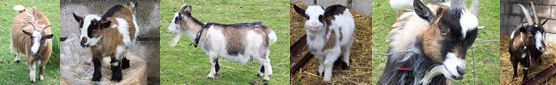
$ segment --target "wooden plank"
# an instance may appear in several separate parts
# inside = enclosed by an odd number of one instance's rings
[[[523,85],[539,85],[544,82],[545,82],[550,79],[550,78],[555,76],[556,72],[556,63],[551,66],[547,68],[540,73],[536,75],[531,79],[527,80]]]
[[[313,56],[308,53],[308,51],[306,37],[308,36],[304,35],[303,36],[293,44],[290,48],[290,57],[291,55],[290,62],[290,71],[291,75],[293,75],[297,73],[297,71],[307,63],[312,57]],[[294,76],[290,76],[292,77]]]

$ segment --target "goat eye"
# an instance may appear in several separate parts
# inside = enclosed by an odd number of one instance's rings
[[[323,22],[324,18],[322,15],[319,15],[319,18],[318,18],[320,22]]]

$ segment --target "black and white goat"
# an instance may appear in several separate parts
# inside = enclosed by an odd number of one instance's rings
[[[132,2],[126,5],[117,5],[110,8],[104,15],[100,16],[92,14],[91,15],[81,16],[74,14],[73,15],[76,20],[79,24],[79,28],[81,33],[80,38],[82,47],[87,47],[91,49],[92,56],[92,60],[94,65],[94,71],[92,81],[100,81],[101,77],[101,62],[104,57],[110,57],[111,61],[110,62],[112,66],[112,81],[120,81],[122,78],[122,66],[125,70],[125,68],[129,67],[129,61],[125,58],[129,48],[133,45],[138,33],[139,28],[133,11],[134,7],[134,3]]]
[[[520,25],[512,32],[511,37],[509,44],[509,49],[510,57],[514,72],[513,76],[514,80],[517,79],[517,75],[518,64],[520,64],[524,66],[523,80],[527,80],[528,78],[528,69],[531,65],[540,64],[541,62],[541,56],[546,49],[544,41],[544,38],[545,34],[543,26],[548,20],[548,19],[544,22],[542,24],[540,23],[535,10],[533,2],[531,2],[531,7],[533,11],[534,17],[534,22],[533,20],[529,14],[530,13],[523,5],[519,4],[524,14],[527,21],[527,22]],[[532,63],[535,62],[537,63]]]
[[[26,9],[21,5],[16,5],[13,9],[18,13],[14,19],[12,26],[11,39],[11,44],[12,48],[16,53],[16,62],[20,62],[20,58],[21,54],[25,54],[27,57],[26,61],[28,66],[30,70],[29,77],[31,82],[35,82],[36,76],[36,64],[40,65],[39,66],[39,71],[40,81],[44,80],[44,73],[45,67],[52,53],[52,39],[53,35],[51,31],[51,25],[47,16],[37,9],[33,7],[30,9]]]
[[[414,12],[408,12],[401,15],[396,23],[401,23],[394,26],[390,34],[389,49],[389,53],[387,63],[382,75],[377,84],[381,85],[426,85],[431,84],[436,85],[438,84],[443,85],[447,84],[447,79],[456,80],[460,80],[463,78],[465,71],[465,58],[467,50],[474,42],[478,34],[478,20],[474,13],[478,10],[478,1],[474,0],[475,3],[471,6],[470,10],[467,10],[465,6],[464,0],[455,0],[448,6],[440,4],[433,4],[425,5],[419,0],[415,0],[413,4]]]
[[[181,8],[175,15],[171,22],[170,26],[168,28],[167,32],[176,36],[175,37],[171,44],[174,45],[178,42],[180,37],[184,32],[195,44],[196,48],[198,43],[203,48],[205,52],[208,56],[211,64],[211,69],[208,75],[207,79],[214,79],[216,74],[219,70],[218,57],[222,57],[229,60],[244,64],[254,60],[260,64],[260,67],[258,75],[263,76],[265,81],[269,80],[272,73],[272,68],[270,62],[269,56],[270,50],[270,45],[275,42],[277,38],[275,33],[269,28],[263,24],[259,22],[246,23],[228,24],[209,23],[205,24],[202,23],[196,19],[191,15],[191,5],[185,3]]]
[[[334,5],[330,6],[325,9],[318,5],[313,5],[309,6],[305,11],[294,4],[294,9],[296,13],[302,16],[306,19],[304,26],[306,33],[307,37],[307,43],[311,53],[318,59],[320,64],[318,69],[318,73],[320,76],[324,76],[323,81],[327,82],[331,81],[332,77],[332,71],[334,62],[341,57],[342,60],[348,67],[350,63],[350,50],[353,39],[353,34],[355,27],[354,19],[351,13],[347,7],[340,5]]]

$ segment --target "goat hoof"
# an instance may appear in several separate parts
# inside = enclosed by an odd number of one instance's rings
[[[268,85],[268,80],[263,80],[263,85]]]
[[[214,77],[207,77],[208,80],[214,80]]]
[[[19,60],[17,60],[14,62],[19,64],[21,61]]]
[[[129,68],[130,67],[130,63],[129,59],[128,59],[124,57],[122,60],[122,68],[125,69]]]
[[[112,81],[114,81],[118,82],[122,80],[122,79],[121,75],[120,77],[112,77]]]

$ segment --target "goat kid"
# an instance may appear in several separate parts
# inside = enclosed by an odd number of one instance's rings
[[[320,64],[318,70],[318,74],[322,77],[324,74],[323,82],[330,82],[332,78],[332,70],[334,62],[340,58],[340,56],[345,65],[349,67],[350,61],[350,50],[353,38],[353,34],[355,27],[354,19],[351,13],[347,7],[340,5],[334,5],[330,6],[325,9],[318,5],[314,5],[308,6],[307,10],[304,10],[295,5],[294,4],[294,9],[296,13],[302,16],[306,19],[304,26],[306,34],[309,38],[307,38],[307,42],[311,53],[319,60]]]
[[[464,0],[455,0],[450,3],[450,7],[442,4],[433,4],[425,5],[419,0],[415,0],[413,3],[414,12],[408,12],[401,15],[396,23],[401,23],[398,25],[395,24],[390,34],[390,42],[389,53],[387,63],[382,76],[377,84],[384,85],[398,84],[403,85],[409,85],[448,84],[446,79],[457,80],[462,80],[465,72],[465,58],[467,50],[474,42],[477,36],[478,30],[478,20],[474,13],[478,10],[478,1],[474,0],[470,10],[467,10],[465,6]]]
[[[93,56],[92,60],[94,65],[94,71],[92,81],[100,81],[101,77],[101,62],[104,57],[110,57],[111,61],[112,76],[111,81],[120,81],[123,77],[121,70],[129,67],[129,60],[126,58],[128,50],[134,43],[136,39],[138,32],[139,28],[133,11],[134,9],[134,3],[130,2],[129,4],[125,5],[118,5],[111,7],[103,16],[93,15],[79,16],[74,13],[73,15],[75,19],[79,22],[79,28],[81,33],[80,38],[82,47],[86,47],[91,49],[92,56]]]
[[[520,25],[512,32],[510,39],[509,46],[508,44],[509,48],[510,57],[514,72],[513,76],[514,80],[516,80],[518,75],[517,71],[518,67],[518,63],[524,66],[523,80],[527,80],[528,78],[528,68],[532,65],[536,65],[541,63],[541,56],[546,49],[544,41],[545,34],[543,26],[548,20],[548,19],[541,24],[537,16],[533,2],[531,2],[531,7],[533,11],[534,17],[534,22],[533,20],[529,14],[530,13],[523,5],[519,4],[526,18],[527,22]],[[535,62],[537,63],[532,63]]]
[[[202,46],[205,52],[208,56],[211,64],[211,69],[207,77],[209,79],[213,79],[219,70],[218,58],[219,56],[224,58],[230,60],[243,64],[247,63],[253,60],[257,61],[260,65],[258,76],[264,76],[265,81],[269,80],[272,73],[272,68],[270,62],[269,56],[270,50],[270,45],[276,41],[276,34],[269,28],[263,24],[259,22],[246,23],[228,24],[210,23],[204,24],[192,17],[191,12],[191,5],[185,3],[180,10],[175,15],[169,27],[167,32],[176,36],[172,42],[172,46],[176,44],[183,33],[187,34],[190,39],[195,42],[195,48],[198,45]]]
[[[44,80],[44,73],[45,67],[52,53],[52,39],[53,35],[51,31],[51,26],[49,20],[45,14],[34,7],[30,9],[25,9],[25,7],[21,5],[17,5],[13,8],[17,13],[17,14],[12,25],[12,31],[11,35],[12,39],[11,46],[16,52],[16,62],[20,62],[20,58],[21,54],[25,54],[27,57],[27,64],[30,70],[29,76],[31,82],[35,82],[36,76],[36,64],[40,65],[39,66],[39,71],[40,81]]]

